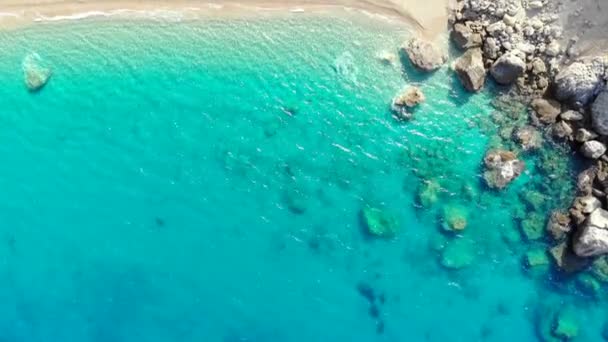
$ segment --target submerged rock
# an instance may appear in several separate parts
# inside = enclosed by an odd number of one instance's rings
[[[484,158],[484,163],[486,167],[486,171],[484,173],[484,179],[489,187],[495,189],[503,189],[523,172],[525,166],[524,162],[519,160],[513,152],[500,150],[493,150],[488,152]]]
[[[568,310],[560,310],[556,318],[554,323],[552,332],[554,336],[562,340],[572,340],[578,335],[579,327],[574,314]]]
[[[458,205],[448,205],[444,207],[443,214],[443,228],[448,231],[461,231],[465,229],[468,223],[467,218],[468,214],[466,208]]]
[[[362,209],[361,214],[364,226],[369,234],[376,237],[385,238],[393,238],[399,231],[399,224],[397,218],[387,211],[380,209],[366,206]]]
[[[417,198],[420,205],[427,208],[433,205],[438,201],[441,188],[440,184],[433,180],[423,182],[419,189]]]
[[[577,256],[568,248],[567,242],[563,242],[555,246],[550,249],[550,253],[558,268],[565,272],[570,273],[582,270],[583,269],[588,266],[588,260]]]
[[[549,265],[550,261],[546,251],[542,249],[532,249],[525,254],[525,267],[532,268],[540,266],[544,266]]]
[[[476,253],[475,244],[472,240],[464,238],[460,238],[451,241],[444,249],[441,258],[441,265],[449,269],[461,269],[471,265],[475,259]]]
[[[541,147],[543,141],[541,133],[534,127],[529,125],[525,125],[516,129],[513,134],[513,137],[516,142],[519,143],[523,150],[528,151],[537,149]]]
[[[608,283],[608,258],[607,256],[603,256],[598,258],[591,264],[590,270],[592,275],[601,282],[604,283]]]
[[[593,129],[598,133],[602,135],[608,135],[608,90],[603,90],[597,97],[593,103],[591,107],[591,111],[592,125]]]
[[[491,74],[497,83],[504,85],[512,84],[516,79],[523,75],[523,74],[526,69],[525,59],[523,53],[517,50],[512,50],[499,57],[494,63],[490,69]]]
[[[403,48],[414,66],[424,71],[434,71],[443,65],[447,60],[447,53],[432,42],[426,41],[419,38],[412,38],[407,42]]]
[[[534,240],[538,240],[544,236],[545,228],[545,216],[537,213],[531,213],[523,220],[522,220],[520,225],[522,233],[528,241]]]
[[[597,208],[589,215],[577,234],[574,240],[573,247],[575,253],[581,257],[587,257],[596,256],[608,253],[608,211],[600,208]]]
[[[29,91],[34,92],[38,91],[46,85],[50,78],[52,74],[52,70],[48,67],[43,65],[41,57],[37,53],[27,54],[22,64],[24,75],[24,80],[25,84]]]
[[[559,241],[566,237],[566,236],[572,229],[570,216],[562,212],[558,211],[554,211],[551,215],[547,224],[547,230],[554,239]]]
[[[598,297],[601,292],[601,285],[597,279],[591,275],[584,273],[578,276],[576,280],[576,285],[579,290],[585,293],[594,297]]]
[[[458,58],[454,65],[454,69],[458,77],[466,90],[473,92],[479,91],[483,87],[485,80],[486,72],[483,61],[482,52],[479,48],[467,50],[462,56]]]

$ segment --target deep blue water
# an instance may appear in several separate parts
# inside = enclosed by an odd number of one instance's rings
[[[501,194],[483,187],[481,161],[498,131],[488,120],[495,111],[490,102],[498,90],[466,95],[447,66],[430,76],[417,73],[407,64],[385,65],[376,58],[381,51],[395,52],[408,33],[397,27],[345,17],[301,18],[164,23],[155,21],[93,20],[38,25],[0,33],[0,154],[3,158],[0,170],[0,242],[0,341],[465,341],[537,341],[538,316],[565,307],[576,312],[580,341],[598,341],[606,314],[604,299],[589,299],[549,271],[533,274],[522,267],[522,257],[531,247],[547,248],[544,241],[529,242],[522,238],[514,212],[533,213],[521,196],[532,189],[543,197],[540,216],[570,200],[547,189],[569,187],[568,176],[549,181],[538,171],[538,156],[528,155],[527,172]],[[379,207],[396,216],[401,230],[394,239],[372,239],[364,233],[359,211],[366,206]],[[407,85],[420,85],[427,98],[412,122],[399,122],[389,114],[391,98]],[[29,93],[23,85],[22,59],[33,52],[54,70],[50,82],[38,93]],[[445,206],[461,206],[466,213],[468,226],[461,234],[446,233],[442,227]],[[468,267],[453,271],[440,265],[446,250],[456,243],[464,246]],[[427,183],[438,184],[437,202],[424,208],[417,202],[418,192]],[[361,293],[373,291],[373,304]]]

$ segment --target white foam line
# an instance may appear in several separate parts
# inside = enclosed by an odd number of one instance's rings
[[[121,9],[109,11],[92,11],[77,13],[69,15],[47,16],[38,13],[38,16],[33,20],[37,22],[49,21],[80,20],[93,17],[108,17],[117,16],[140,17],[144,17],[179,20],[183,19],[184,14],[183,11],[171,10],[153,10],[149,11],[143,10]],[[200,10],[200,8],[189,8],[186,10]]]
[[[0,18],[7,17],[13,17],[17,18],[21,16],[15,13],[9,12],[0,12]]]

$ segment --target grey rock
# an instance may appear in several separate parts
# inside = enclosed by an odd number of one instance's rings
[[[482,44],[482,38],[481,34],[473,31],[469,25],[464,24],[460,23],[456,23],[453,27],[450,35],[452,40],[459,49],[464,50],[470,48],[480,47]]]
[[[602,135],[608,135],[608,90],[605,89],[597,96],[591,107],[591,111],[592,125],[593,129],[598,133]]]
[[[491,67],[490,72],[498,84],[508,85],[512,83],[523,74],[526,69],[525,58],[522,53],[517,50],[513,50],[506,53],[497,59]]]
[[[447,55],[445,51],[443,51],[433,43],[419,38],[413,38],[407,42],[404,48],[403,48],[414,66],[424,71],[432,71],[437,69],[445,63],[447,59]]]
[[[552,132],[553,136],[560,139],[564,139],[569,137],[573,134],[573,130],[572,128],[567,122],[563,121],[559,121],[559,122],[554,123],[552,127]]]
[[[547,230],[555,240],[560,240],[566,237],[566,236],[572,229],[570,216],[559,211],[554,211],[551,215],[547,224]]]
[[[566,242],[563,242],[558,245],[551,248],[550,253],[554,260],[557,266],[562,270],[567,273],[576,272],[581,270],[588,266],[588,260],[584,258],[579,257],[573,253]]]
[[[572,110],[570,110],[560,114],[560,118],[563,120],[570,121],[580,121],[584,119],[584,116],[580,112]]]
[[[484,67],[481,49],[475,48],[466,51],[455,63],[454,69],[459,79],[465,88],[469,91],[475,92],[480,90],[483,86],[485,81],[486,71]]]
[[[592,159],[597,159],[601,156],[606,152],[606,146],[602,143],[596,140],[589,140],[584,143],[581,148],[581,153],[586,157]]]
[[[583,107],[590,103],[593,99],[603,88],[606,75],[606,66],[608,63],[606,58],[598,57],[578,60],[562,70],[555,76],[555,98],[561,101],[566,102],[575,107]]]
[[[575,238],[573,245],[573,249],[576,254],[581,257],[589,257],[596,256],[608,253],[608,211],[600,208],[597,208],[589,215]]]
[[[538,130],[535,127],[528,125],[517,128],[514,132],[513,135],[514,140],[519,143],[523,150],[534,150],[540,148],[542,145],[542,136]]]
[[[399,119],[409,119],[413,118],[413,114],[412,109],[425,101],[425,96],[421,90],[417,87],[413,86],[407,88],[399,94],[393,99],[391,107],[393,111]]]
[[[588,195],[592,193],[592,187],[596,177],[597,171],[597,167],[591,167],[578,174],[577,178],[577,189],[580,194]]]
[[[601,208],[601,202],[596,197],[589,195],[581,197],[577,197],[574,201],[574,207],[579,210],[584,214],[590,214],[598,208]]]
[[[536,114],[536,116],[541,123],[548,124],[555,123],[556,119],[561,112],[561,104],[554,100],[540,99],[536,99],[531,102],[531,106]]]
[[[576,132],[575,136],[575,140],[578,142],[583,143],[592,139],[594,139],[598,137],[596,133],[584,128],[579,128]]]
[[[500,48],[498,43],[496,39],[491,37],[485,38],[485,42],[483,46],[483,49],[485,57],[491,59],[497,59],[500,52]]]

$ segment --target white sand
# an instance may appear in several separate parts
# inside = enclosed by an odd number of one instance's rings
[[[171,16],[195,17],[206,16],[258,16],[284,14],[289,15],[337,11],[350,11],[354,10],[404,24],[430,38],[436,38],[447,31],[447,0],[283,0],[218,0],[214,1],[196,0],[151,0],[147,1],[135,0],[0,0],[0,26],[5,28],[26,25],[34,21],[72,19],[93,16],[123,15],[144,13]]]

